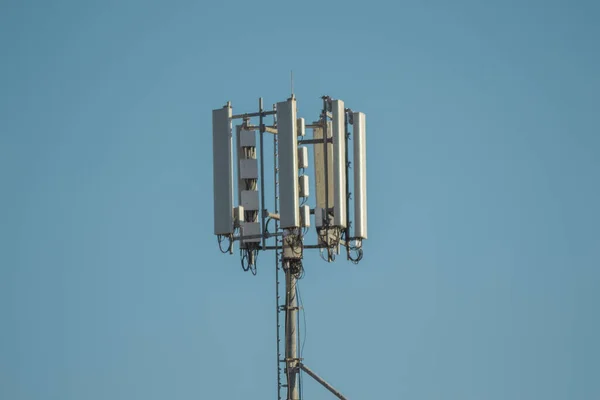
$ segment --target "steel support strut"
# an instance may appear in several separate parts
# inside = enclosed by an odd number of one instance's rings
[[[338,398],[342,400],[347,400],[347,398],[345,397],[328,383],[317,375],[311,370],[302,363],[298,362],[298,367],[304,371],[310,376],[323,386]]]

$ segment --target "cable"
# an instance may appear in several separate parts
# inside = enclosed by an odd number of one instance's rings
[[[356,252],[356,256],[354,257],[350,255],[350,251],[349,252],[348,256],[350,260],[353,264],[357,264],[362,260],[363,256],[363,250],[360,248],[351,250],[352,251]]]
[[[258,259],[259,249],[256,248],[251,250],[253,254],[253,261],[254,261],[252,265],[253,267],[251,270],[252,273],[255,277],[257,274],[257,263]]]
[[[302,399],[302,371],[299,367],[297,372],[298,376],[299,396],[300,399]],[[300,313],[297,311],[296,315],[297,337],[298,338],[297,343],[300,341]],[[298,300],[297,303],[298,308],[300,309],[299,296],[298,281],[296,281],[295,289],[296,293],[295,294]],[[298,356],[298,360],[302,359],[301,351],[301,347]]]
[[[230,236],[222,235],[217,235],[218,244],[220,251],[224,254],[228,253],[231,251],[232,245],[232,241]],[[227,249],[225,250],[223,250],[222,245],[222,243],[225,237],[228,237],[229,241],[229,244]]]
[[[322,248],[318,249],[321,251],[319,252],[320,256],[324,261],[329,262],[329,260],[324,257],[324,249]]]
[[[302,310],[303,318],[304,334],[302,343],[300,351],[300,358],[303,358],[302,357],[304,346],[306,342],[307,331],[306,324],[306,319],[305,308],[304,308],[302,299],[299,287],[298,288],[298,283],[296,283],[296,287],[300,308]]]
[[[243,271],[246,272],[250,270],[252,265],[251,263],[250,256],[250,250],[247,248],[242,248],[244,249],[240,249],[241,255],[241,262]],[[245,245],[248,246],[248,244]]]
[[[305,309],[304,307],[298,282],[296,282],[296,294],[298,301],[299,308],[302,312],[303,318],[303,323],[304,333],[302,339],[302,344],[300,345],[299,356],[299,360],[303,359],[303,350],[306,343],[307,332],[306,317]],[[300,399],[302,399],[303,387],[302,372],[303,372],[300,368],[298,372],[299,379],[299,383]],[[297,315],[297,319],[298,333],[300,332],[300,328],[299,313]]]
[[[289,298],[289,293],[287,289],[287,276],[286,278],[286,298],[285,302],[286,308],[284,323],[285,323],[284,330],[284,339],[285,337],[284,344],[287,339],[288,335],[288,310],[287,310]],[[286,379],[288,387],[288,391],[289,389],[290,379],[290,375],[289,366],[287,358],[287,346],[284,353],[285,365],[285,369]],[[285,273],[285,266],[284,268],[283,267]],[[285,265],[284,263],[282,266]]]
[[[351,262],[355,264],[357,264],[363,259],[362,240],[360,239],[355,239],[355,244],[351,245],[349,241],[348,244],[348,257]],[[351,256],[351,252],[353,252],[357,255],[355,257]]]
[[[265,224],[265,233],[268,234],[269,232],[268,230],[269,226],[270,221],[271,223],[272,218],[270,217],[268,217]]]
[[[336,258],[336,254],[335,253],[334,248],[331,247],[327,249],[328,251],[328,256],[329,262],[334,262]]]
[[[290,265],[290,271],[298,281],[303,278],[304,276],[304,270],[303,265],[301,260],[297,260],[292,262],[294,263]]]
[[[257,274],[257,262],[259,251],[253,244],[247,243],[245,249],[240,249],[241,257],[241,264],[244,272],[250,271],[255,277]]]
[[[246,249],[240,249],[241,257],[241,265],[244,272],[246,272],[248,271],[250,267],[248,263],[248,265],[244,262],[247,258],[247,254],[245,250]]]

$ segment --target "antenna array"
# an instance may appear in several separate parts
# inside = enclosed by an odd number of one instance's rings
[[[344,248],[347,260],[358,263],[363,257],[362,245],[367,236],[366,114],[346,108],[343,101],[324,96],[321,114],[315,122],[309,123],[297,116],[297,102],[292,92],[291,98],[275,104],[272,110],[264,110],[261,97],[258,112],[233,115],[231,102],[212,112],[213,135],[214,233],[217,237],[222,252],[233,254],[234,243],[238,242],[243,270],[257,274],[258,252],[274,250],[276,255],[276,269],[278,377],[278,398],[281,399],[281,389],[287,386],[287,399],[299,400],[301,395],[298,383],[299,371],[304,371],[341,399],[345,398],[304,365],[298,354],[298,339],[297,318],[298,306],[296,282],[303,273],[303,257],[306,250],[318,249],[326,262],[333,262]],[[273,135],[274,164],[273,209],[266,208],[264,141],[265,134]],[[279,312],[285,313],[285,358],[281,359],[279,341]],[[315,191],[314,202],[310,206],[310,164],[308,146],[313,145],[313,178]],[[279,278],[280,264],[285,274],[285,305],[279,305]],[[313,220],[316,233],[316,243],[305,243],[306,235],[312,225]],[[235,128],[235,158],[232,125],[234,120],[241,121]],[[280,363],[284,364],[285,384],[281,384]],[[234,188],[234,159],[237,164],[236,188]],[[313,138],[306,138],[306,130],[312,130]],[[273,122],[269,125],[265,124],[265,119],[271,117]],[[274,230],[267,229],[273,221]],[[234,192],[238,200],[234,206]],[[257,126],[251,122],[258,119]]]

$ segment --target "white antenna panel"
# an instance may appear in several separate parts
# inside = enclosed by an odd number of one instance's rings
[[[358,112],[353,113],[353,137],[354,179],[354,236],[363,239],[367,239],[367,194],[366,155],[366,117],[364,113]]]
[[[314,144],[314,150],[315,185],[316,207],[323,209],[333,207],[333,190],[334,186],[333,171],[333,145],[330,143],[327,144],[327,160],[328,164],[326,169],[325,166],[325,144]],[[313,128],[313,135],[314,139],[321,139],[324,137],[322,128]],[[326,207],[325,177],[326,170],[328,177],[328,189],[329,197],[328,206]],[[327,138],[332,137],[332,126],[330,120],[327,123]]]
[[[309,177],[306,175],[301,175],[298,182],[299,188],[299,197],[304,198],[310,197],[309,196]]]
[[[292,98],[287,101],[277,103],[278,158],[279,170],[280,221],[281,228],[294,228],[300,226],[299,215],[298,190],[298,172],[297,139],[296,99]]]
[[[346,227],[346,208],[347,204],[346,181],[345,177],[346,171],[345,142],[345,115],[344,102],[341,100],[332,100],[333,128],[333,164],[334,186],[333,201],[334,215],[333,226]]]
[[[214,197],[214,235],[225,235],[233,233],[233,195],[232,134],[232,126],[231,122],[232,112],[232,107],[228,104],[226,107],[212,111],[213,145],[213,175]]]
[[[298,168],[300,169],[304,169],[308,168],[308,162],[309,164],[308,157],[308,148],[304,146],[300,146],[302,147],[298,147]]]
[[[237,228],[241,227],[241,225],[244,221],[244,208],[241,206],[239,206],[234,208],[234,227]]]

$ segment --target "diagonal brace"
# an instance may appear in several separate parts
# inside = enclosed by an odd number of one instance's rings
[[[345,397],[328,383],[317,375],[311,370],[302,363],[298,362],[298,367],[304,371],[310,376],[323,386],[338,398],[342,400],[349,400]]]

